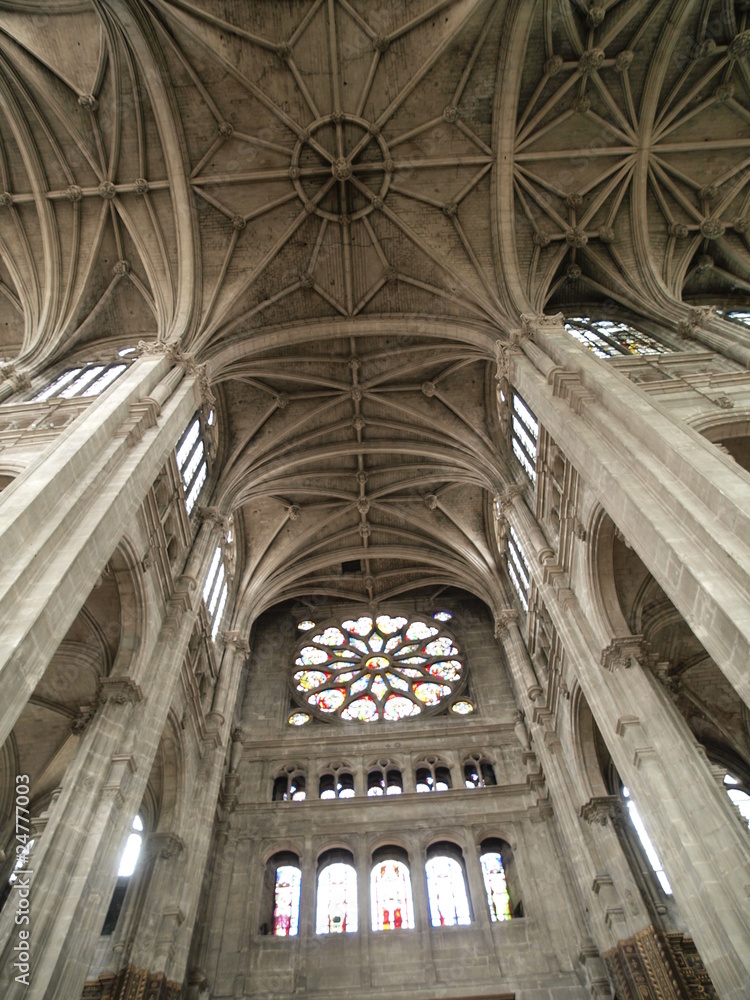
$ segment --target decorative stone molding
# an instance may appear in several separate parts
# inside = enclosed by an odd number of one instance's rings
[[[580,817],[591,825],[607,826],[609,822],[615,824],[625,818],[625,813],[622,801],[616,794],[607,796],[594,796],[581,806],[579,812]]]
[[[14,393],[25,390],[31,387],[31,379],[29,375],[12,364],[0,365],[0,382],[7,381],[11,386]]]
[[[139,703],[143,697],[141,688],[129,678],[121,678],[105,677],[100,680],[97,703],[103,705],[109,702],[119,705]]]
[[[231,744],[230,755],[229,772],[233,774],[237,773],[244,748],[243,742],[244,740],[244,734],[241,728],[237,727],[232,731],[231,738]]]
[[[85,732],[96,713],[98,702],[96,701],[90,704],[79,707],[79,714],[74,720],[72,726],[72,732],[76,735],[81,735]]]
[[[513,608],[504,608],[495,613],[494,620],[494,637],[503,639],[509,636],[509,626],[518,622],[519,618],[519,614],[517,610]]]
[[[691,337],[696,329],[705,329],[708,321],[717,317],[716,306],[699,306],[689,308],[687,318],[678,322],[678,333]]]
[[[668,1000],[716,1000],[717,994],[692,940],[680,932],[664,933],[651,926],[631,938],[619,941],[617,946],[603,955],[616,995],[623,1000],[642,1000],[644,996]]]
[[[525,722],[524,714],[521,710],[514,712],[514,731],[523,751],[527,753],[531,752],[531,740],[529,732]]]
[[[173,833],[151,833],[146,838],[144,847],[147,858],[153,859],[160,858],[166,860],[170,860],[183,852],[187,848],[181,837]]]
[[[209,523],[217,527],[226,537],[229,527],[229,516],[221,512],[219,508],[215,506],[199,506],[197,509],[197,515],[201,523]]]
[[[249,655],[250,649],[249,643],[246,639],[241,637],[239,631],[233,630],[228,630],[220,633],[226,647],[231,647],[238,654],[244,655],[246,657]]]
[[[620,668],[626,669],[638,663],[646,653],[646,648],[642,635],[633,636],[615,637],[602,652],[600,658],[600,664],[611,673]]]

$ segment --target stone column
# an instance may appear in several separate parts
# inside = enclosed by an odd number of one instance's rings
[[[530,317],[520,341],[526,356],[512,356],[512,380],[544,426],[554,429],[554,439],[698,637],[743,700],[750,706],[750,543],[750,494],[745,475],[737,465],[616,369],[591,354],[565,332],[560,317]]]
[[[112,676],[102,680],[98,708],[66,773],[62,792],[33,857],[30,904],[32,942],[29,987],[15,982],[11,962],[17,935],[13,921],[15,906],[12,898],[0,917],[0,991],[6,1000],[69,1000],[80,995],[116,880],[117,860],[141,801],[178,684],[186,651],[202,598],[201,591],[215,543],[216,525],[206,520],[194,544],[186,565],[191,574],[180,577],[166,610],[161,629],[150,651],[145,649],[129,676]],[[151,592],[149,604],[158,608],[158,596]]]
[[[54,654],[196,408],[198,384],[194,378],[183,379],[183,365],[171,370],[166,354],[152,354],[142,357],[65,430],[0,496],[0,635],[0,745],[7,738]]]
[[[576,671],[583,692],[621,778],[628,785],[669,878],[677,902],[722,1000],[741,1000],[750,981],[750,928],[747,922],[746,882],[750,873],[750,842],[724,791],[718,787],[688,727],[659,684],[640,663],[639,640],[633,636],[615,639],[602,649],[575,595],[569,589],[559,591],[543,569],[544,557],[534,545],[536,523],[522,499],[516,498],[508,515],[521,540],[536,585],[559,636]]]

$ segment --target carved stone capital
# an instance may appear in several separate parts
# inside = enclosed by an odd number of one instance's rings
[[[524,313],[521,317],[522,323],[521,332],[519,343],[526,337],[534,343],[538,332],[558,332],[563,329],[564,321],[564,317],[562,313],[548,315],[541,313]]]
[[[504,608],[495,613],[494,620],[494,630],[495,638],[504,638],[508,636],[509,632],[509,626],[518,623],[519,618],[519,614],[517,610],[513,608]]]
[[[624,809],[621,799],[616,794],[607,796],[596,796],[591,798],[580,807],[579,814],[588,824],[606,826],[610,821],[614,822],[624,818]]]
[[[217,506],[202,506],[197,508],[197,515],[202,523],[207,522],[219,528],[226,537],[229,529],[229,520],[228,516],[221,512]]]
[[[239,632],[235,630],[222,631],[221,636],[225,645],[232,648],[238,653],[247,656],[250,650],[249,644],[247,640],[241,636]]]
[[[147,858],[160,858],[168,860],[180,854],[185,848],[184,841],[177,835],[172,833],[152,833],[146,838],[145,849]]]
[[[129,678],[116,678],[106,677],[101,679],[97,699],[99,704],[110,702],[120,705],[127,704],[136,704],[142,700],[142,693],[140,687]]]
[[[139,341],[136,348],[136,357],[146,356],[163,355],[168,353],[171,349],[170,345],[162,341],[157,340],[155,341]]]
[[[16,365],[12,364],[0,365],[0,382],[5,381],[9,382],[14,393],[30,388],[31,384],[31,380],[27,372],[20,370]]]
[[[523,485],[514,483],[506,486],[504,490],[496,496],[496,510],[498,507],[502,514],[506,514],[513,507],[515,498],[523,496],[525,489]]]
[[[601,665],[610,672],[614,672],[618,668],[628,668],[639,662],[644,656],[646,652],[646,645],[641,634],[636,636],[615,637],[606,648],[602,650],[600,661]]]

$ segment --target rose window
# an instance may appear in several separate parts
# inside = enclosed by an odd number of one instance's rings
[[[312,626],[300,644],[295,661],[293,683],[297,697],[325,718],[335,715],[346,721],[372,722],[381,719],[392,721],[436,710],[463,685],[463,666],[455,640],[446,633],[443,622],[418,618],[364,615],[323,629]]]

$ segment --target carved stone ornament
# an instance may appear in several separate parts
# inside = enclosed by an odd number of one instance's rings
[[[0,193],[0,207],[10,207],[13,203],[13,198],[11,193],[4,191]]]
[[[735,60],[747,56],[750,52],[750,30],[746,30],[735,36],[728,48],[728,54],[730,58]]]
[[[90,94],[81,94],[78,99],[78,104],[85,110],[94,112],[98,107],[98,102],[94,95]]]
[[[725,226],[721,220],[714,217],[707,217],[701,222],[700,229],[702,236],[709,240],[715,240],[721,238],[725,232]]]
[[[531,751],[531,742],[529,733],[525,721],[523,711],[516,711],[514,714],[514,731],[522,748],[526,752]]]
[[[228,630],[221,633],[225,646],[233,648],[238,653],[247,656],[250,650],[248,641],[240,635],[239,631],[233,630]]]
[[[495,638],[506,638],[509,633],[509,629],[510,625],[517,624],[519,619],[519,615],[517,610],[513,608],[502,609],[495,613],[494,620],[494,632]]]
[[[212,524],[221,530],[226,534],[228,530],[228,516],[215,506],[199,506],[197,510],[197,515],[202,523],[205,522]]]
[[[301,506],[294,504],[287,507],[287,514],[290,521],[296,521],[300,517],[301,513]]]
[[[97,700],[100,705],[110,702],[120,705],[129,704],[136,704],[142,700],[142,693],[140,687],[129,678],[118,678],[106,677],[101,679]]]
[[[544,67],[544,71],[548,76],[552,77],[558,74],[563,69],[563,58],[558,54],[554,54],[546,60]]]
[[[96,712],[97,704],[93,703],[88,705],[80,706],[78,716],[74,719],[72,727],[72,732],[77,735],[81,735],[88,727]]]
[[[144,178],[137,178],[133,185],[134,192],[139,195],[145,195],[149,189],[149,185],[148,181]]]
[[[506,486],[504,490],[496,496],[496,506],[504,515],[513,508],[515,499],[524,494],[525,490],[524,485],[514,483]]]
[[[565,232],[565,239],[569,246],[576,248],[580,248],[584,246],[588,243],[588,236],[582,228],[578,227],[572,227]]]
[[[25,372],[20,370],[12,363],[7,365],[0,365],[0,382],[5,381],[9,382],[14,393],[25,390],[31,387],[31,377]]]
[[[562,313],[551,314],[537,313],[525,313],[521,315],[522,325],[522,332],[527,336],[530,341],[535,342],[538,333],[555,333],[563,331],[564,325],[564,317]]]
[[[637,664],[645,654],[645,646],[642,635],[615,637],[601,653],[600,664],[609,671],[613,672],[619,668],[627,669]]]
[[[615,821],[623,818],[624,814],[622,802],[618,795],[594,796],[581,806],[579,813],[582,819],[592,825],[606,826],[609,821]]]
[[[708,320],[716,318],[717,314],[715,305],[705,306],[691,307],[688,311],[687,319],[681,320],[678,324],[678,332],[690,337],[695,329],[705,329]],[[711,265],[714,263],[711,259]]]
[[[605,58],[605,54],[603,50],[599,48],[594,48],[583,52],[579,60],[579,72],[583,75],[587,75],[598,70],[601,66]]]
[[[168,860],[180,854],[185,848],[184,841],[178,835],[171,833],[152,833],[146,838],[145,851],[147,858],[160,858]]]
[[[634,56],[634,52],[631,50],[624,50],[618,54],[615,59],[615,68],[617,72],[623,73],[627,71],[633,62]]]

